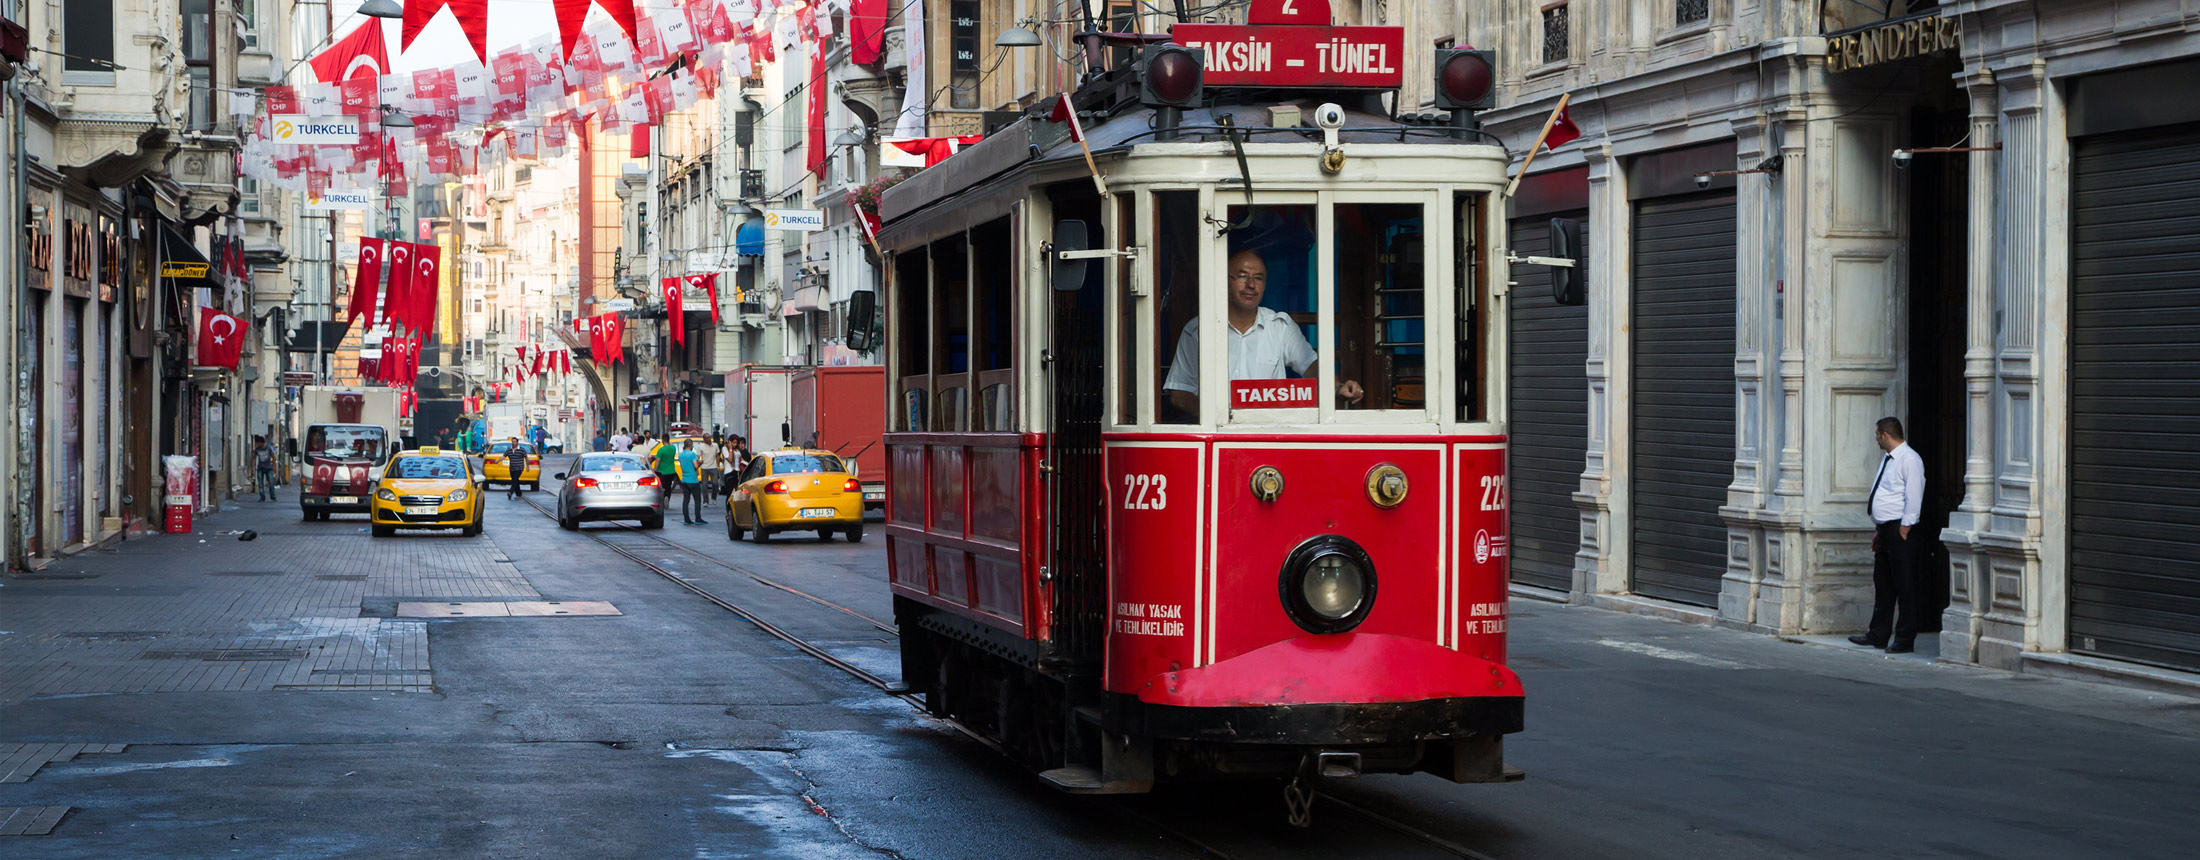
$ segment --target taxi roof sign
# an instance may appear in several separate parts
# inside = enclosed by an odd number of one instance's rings
[[[417,450],[417,454],[425,456],[437,456],[442,453],[441,448],[434,446],[427,446]]]

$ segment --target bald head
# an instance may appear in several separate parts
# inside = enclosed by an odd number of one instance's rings
[[[1232,311],[1239,314],[1252,314],[1258,308],[1264,295],[1267,278],[1267,267],[1263,258],[1255,251],[1249,249],[1235,252],[1228,259],[1226,273],[1228,291]]]

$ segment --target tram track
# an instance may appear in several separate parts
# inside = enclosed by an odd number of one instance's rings
[[[655,544],[823,606],[855,617],[880,630],[899,638],[899,630],[857,610],[775,580],[635,526],[618,523],[618,530],[584,529],[579,534],[666,579],[804,653],[911,706],[923,718],[943,724],[1011,761],[1015,757],[997,742],[953,720],[935,718],[926,713],[921,697],[778,625],[669,568],[609,539],[606,534],[636,535]],[[1451,856],[1473,860],[1491,860],[1495,858],[1327,792],[1317,792],[1315,797],[1381,828],[1412,839]],[[1116,813],[1137,822],[1205,856],[1228,859],[1237,856],[1214,846],[1210,841],[1120,798],[1108,798],[1108,806]],[[520,500],[555,523],[555,511],[524,495]]]

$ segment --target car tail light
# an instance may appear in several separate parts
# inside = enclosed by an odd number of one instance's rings
[[[844,491],[853,492],[859,492],[862,486],[858,480],[851,478],[845,482],[843,487]]]
[[[599,481],[591,478],[582,477],[574,479],[571,483],[576,488],[587,488],[594,487],[599,485]]]
[[[766,486],[766,492],[770,494],[784,494],[788,491],[786,482],[779,480],[775,480]]]
[[[527,466],[533,467],[539,465],[539,458],[531,456],[527,458]]]
[[[654,475],[644,475],[636,482],[641,486],[658,486],[658,478]]]

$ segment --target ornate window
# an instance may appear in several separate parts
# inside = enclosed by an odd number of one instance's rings
[[[1563,62],[1568,59],[1569,31],[1569,21],[1568,8],[1564,3],[1542,9],[1543,33],[1542,59],[1545,64]]]
[[[1710,13],[1710,0],[1676,0],[1676,14],[1675,21],[1676,25],[1684,25],[1708,20]]]

